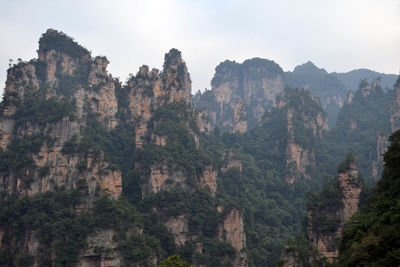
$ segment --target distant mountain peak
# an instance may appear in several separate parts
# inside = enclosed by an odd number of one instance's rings
[[[327,70],[318,68],[313,62],[309,61],[307,61],[307,62],[301,65],[296,66],[293,71],[293,73],[306,73],[312,75],[324,75],[328,73],[325,71]]]

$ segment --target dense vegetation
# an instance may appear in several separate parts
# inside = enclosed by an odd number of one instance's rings
[[[76,42],[73,39],[62,32],[55,31],[50,29],[44,34],[42,36],[39,40],[39,51],[47,51],[54,50],[60,52],[65,53],[73,57],[78,59],[90,54],[88,50],[84,48]]]
[[[394,91],[390,90],[386,94],[381,87],[369,84],[365,81],[361,81],[359,86],[359,90],[355,93],[351,103],[345,104],[339,114],[336,127],[329,132],[325,142],[326,146],[326,166],[324,166],[329,173],[334,174],[335,170],[330,162],[338,162],[341,157],[349,151],[351,151],[358,161],[360,171],[366,182],[372,184],[376,182],[375,178],[372,174],[373,165],[372,161],[377,159],[381,156],[377,153],[377,136],[387,136],[391,133],[390,122],[390,104],[395,100]],[[378,171],[378,176],[382,169],[382,166],[377,165]]]
[[[312,95],[319,97],[323,101],[327,101],[322,104],[324,104],[328,117],[328,123],[330,128],[335,126],[340,107],[334,100],[346,99],[347,89],[341,81],[331,74],[327,73],[324,69],[320,69],[310,62],[305,63],[305,64],[298,66],[291,72],[285,73],[286,83],[294,88],[303,87],[307,88],[311,91]]]
[[[385,165],[381,180],[379,181],[373,195],[369,200],[360,213],[354,216],[344,227],[340,249],[340,264],[344,266],[397,266],[400,258],[400,235],[399,231],[400,227],[400,207],[399,203],[400,193],[400,132],[398,131],[391,135],[390,140],[391,144],[384,156]]]
[[[336,232],[340,218],[333,213],[344,206],[337,178],[323,179],[325,174],[336,174],[336,166],[345,153],[352,151],[359,160],[361,170],[371,183],[371,162],[379,157],[376,151],[376,134],[386,135],[390,132],[389,107],[395,93],[362,82],[351,103],[347,103],[340,112],[337,126],[327,133],[316,120],[324,120],[325,112],[311,93],[325,97],[343,96],[344,88],[336,78],[308,63],[298,68],[291,75],[284,75],[282,69],[273,61],[256,58],[241,63],[227,61],[218,65],[212,84],[217,86],[226,81],[236,80],[240,96],[244,81],[275,77],[281,75],[298,86],[308,84],[310,90],[286,88],[280,97],[284,104],[267,112],[259,126],[251,113],[247,119],[251,130],[244,134],[222,133],[218,127],[210,134],[201,133],[196,124],[195,115],[191,106],[183,103],[153,104],[150,109],[152,116],[147,125],[142,148],[135,147],[135,124],[141,121],[131,115],[129,99],[130,88],[114,80],[118,103],[117,126],[110,130],[104,127],[98,116],[86,104],[79,134],[64,142],[60,153],[69,160],[76,156],[79,162],[76,167],[81,174],[87,167],[87,157],[94,161],[105,160],[106,171],[118,170],[122,173],[123,193],[119,200],[113,199],[98,185],[91,194],[85,180],[77,180],[74,190],[51,184],[55,191],[28,196],[0,193],[0,229],[1,233],[0,266],[30,266],[36,261],[41,266],[76,266],[82,251],[88,248],[90,237],[104,230],[114,230],[116,248],[94,247],[95,254],[121,253],[125,265],[151,266],[156,259],[163,266],[188,266],[192,264],[214,267],[231,267],[237,256],[233,246],[221,238],[222,226],[228,214],[234,210],[243,215],[246,245],[242,252],[247,253],[249,266],[275,266],[283,251],[296,251],[298,258],[307,266],[311,257],[316,265],[324,265],[316,251],[309,250],[307,242],[301,235],[304,224],[321,233]],[[39,41],[39,51],[54,50],[70,56],[78,64],[75,72],[70,75],[61,71],[62,60],[58,60],[55,74],[57,81],[51,89],[47,82],[47,62],[33,61],[40,88],[23,85],[26,90],[22,102],[16,94],[2,102],[2,108],[11,103],[18,109],[13,117],[16,126],[6,150],[0,149],[0,174],[9,191],[22,184],[24,190],[30,188],[33,179],[41,179],[49,174],[51,166],[36,166],[33,154],[38,155],[44,145],[51,149],[56,140],[48,136],[52,126],[63,119],[76,120],[76,104],[71,98],[78,88],[98,91],[100,86],[88,88],[90,53],[65,34],[49,30]],[[399,215],[400,133],[396,132],[390,139],[392,144],[385,156],[385,169],[374,195],[367,203],[361,213],[352,218],[345,228],[340,249],[340,263],[346,266],[374,263],[378,266],[394,265],[400,259],[397,229],[400,225]],[[288,143],[295,144],[305,153],[309,153],[313,165],[303,161],[305,171],[290,186],[285,179],[298,169],[288,164]],[[164,226],[167,220],[180,217],[188,221],[187,240],[182,246],[176,245],[173,234]],[[163,186],[168,189],[155,192],[146,189],[153,169],[161,164],[170,174]],[[217,190],[214,195],[209,188],[201,188],[201,178],[207,167],[218,171]],[[219,108],[214,95],[209,90],[201,98],[215,109]],[[353,155],[349,154],[339,166],[340,173],[355,163]],[[35,256],[28,253],[27,240],[38,240]],[[272,103],[266,103],[261,97],[251,101],[250,105],[262,105],[268,109]],[[150,99],[155,94],[150,85],[143,94]],[[304,221],[306,208],[313,214],[311,222]],[[234,168],[225,168],[232,159],[238,163]],[[56,96],[47,98],[47,90],[54,90]],[[180,51],[173,49],[170,57],[180,56]],[[232,107],[227,104],[225,111],[233,116]],[[261,85],[257,84],[255,90],[262,95]],[[181,67],[177,71],[183,77],[184,71]],[[30,124],[35,132],[27,132]],[[15,72],[18,79],[23,72]]]
[[[209,136],[204,136],[201,142],[211,155],[227,151],[232,151],[237,159],[241,161],[243,166],[241,172],[237,169],[231,169],[219,176],[218,195],[228,206],[230,202],[241,209],[244,215],[250,266],[274,266],[281,255],[283,247],[287,240],[301,233],[301,227],[305,211],[304,194],[312,188],[317,188],[320,182],[317,178],[312,181],[298,180],[289,188],[285,179],[286,159],[285,150],[288,140],[293,137],[287,130],[287,113],[289,109],[293,110],[294,132],[294,139],[301,141],[306,136],[313,139],[301,144],[307,149],[315,150],[321,140],[307,129],[303,125],[309,118],[313,118],[324,110],[315,102],[307,91],[287,88],[283,97],[288,102],[286,107],[279,109],[274,109],[266,115],[265,122],[260,126],[253,129],[244,135],[218,134],[218,130]],[[222,154],[216,158],[222,158]]]

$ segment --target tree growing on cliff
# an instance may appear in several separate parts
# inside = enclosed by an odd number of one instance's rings
[[[172,255],[174,256],[171,256],[167,259],[164,261],[160,263],[159,267],[193,267],[195,266],[191,265],[185,261],[183,260],[181,260],[180,256],[176,255]]]

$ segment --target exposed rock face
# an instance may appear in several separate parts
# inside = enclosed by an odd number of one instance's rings
[[[99,122],[109,129],[115,128],[117,121],[115,115],[118,107],[115,95],[115,86],[116,82],[112,77],[107,75],[106,67],[108,63],[107,59],[98,57],[93,60],[88,52],[83,53],[81,57],[75,57],[66,52],[47,48],[40,45],[38,53],[40,58],[36,61],[21,62],[9,70],[2,109],[3,113],[0,125],[0,144],[5,151],[10,142],[11,134],[14,130],[17,134],[14,138],[18,139],[28,136],[44,134],[53,140],[52,142],[45,141],[39,151],[32,156],[35,164],[39,169],[34,170],[10,171],[2,177],[2,187],[9,193],[15,193],[32,195],[40,192],[53,191],[56,187],[75,188],[79,180],[83,179],[89,187],[89,193],[93,195],[98,184],[102,190],[108,191],[114,198],[118,198],[122,190],[121,172],[108,169],[108,163],[104,161],[103,155],[81,154],[77,153],[67,154],[62,152],[63,144],[81,136],[81,127],[85,126],[89,111],[97,116]],[[75,103],[75,118],[64,117],[60,121],[43,123],[27,122],[16,125],[14,116],[21,102],[24,102],[25,96],[44,90],[43,100],[53,97],[60,100],[67,99]],[[52,29],[42,36],[41,42],[59,33]],[[28,177],[32,177],[29,185],[22,181]],[[79,72],[82,68],[87,68],[87,74]],[[89,87],[84,88],[83,84],[87,82]],[[67,86],[65,80],[69,81]]]
[[[213,166],[206,166],[206,167],[200,180],[200,183],[203,188],[208,188],[214,197],[217,189],[217,172],[218,171],[214,170]]]
[[[224,156],[223,161],[223,163],[221,167],[221,172],[224,173],[230,169],[238,169],[240,174],[241,174],[242,170],[242,163],[239,159],[235,158],[233,153],[234,152],[230,151]]]
[[[156,69],[149,70],[149,67],[145,65],[140,68],[136,76],[132,76],[128,82],[129,98],[129,108],[132,118],[136,121],[135,128],[135,143],[137,148],[142,148],[148,138],[147,124],[152,117],[152,111],[167,103],[184,103],[191,106],[191,80],[185,63],[181,57],[181,53],[176,49],[171,49],[165,56],[164,68],[161,73]]]
[[[362,183],[359,177],[358,167],[354,161],[348,161],[344,163],[344,167],[339,171],[338,178],[338,189],[342,195],[342,206],[336,208],[324,207],[325,211],[308,211],[307,216],[310,222],[307,232],[307,234],[312,246],[318,249],[322,256],[326,257],[331,262],[338,258],[338,246],[344,223],[355,213],[357,212],[362,188]],[[311,222],[314,218],[323,216],[325,216],[337,222],[336,228],[319,232],[314,229]]]
[[[211,124],[206,111],[204,110],[196,112],[197,120],[196,118],[197,126],[199,128],[200,132],[210,133],[212,130]]]
[[[150,192],[155,193],[159,192],[162,190],[167,190],[173,187],[180,186],[185,188],[185,182],[186,178],[181,171],[173,171],[169,170],[166,162],[159,162],[152,166],[148,183],[144,186],[142,191],[143,193],[143,197]]]
[[[289,173],[285,178],[287,182],[291,184],[295,181],[302,178],[307,179],[311,178],[306,168],[309,167],[313,167],[315,164],[315,159],[314,154],[311,150],[303,148],[303,147],[297,144],[292,141],[288,141],[286,149],[286,166]]]
[[[265,115],[265,121],[278,124],[277,120],[283,117],[286,118],[285,125],[286,129],[282,129],[282,132],[286,131],[285,143],[281,145],[285,147],[285,159],[286,175],[285,179],[289,184],[299,179],[311,179],[310,172],[315,166],[315,153],[312,146],[304,144],[301,137],[307,132],[307,138],[317,141],[323,138],[324,133],[327,129],[327,123],[326,116],[320,104],[319,100],[302,89],[290,89],[281,94],[277,99],[276,108]]]
[[[183,246],[190,236],[190,230],[189,232],[188,221],[186,217],[185,219],[185,215],[178,215],[180,216],[170,217],[165,223],[165,224],[169,231],[174,235],[175,239],[175,244],[179,246]]]
[[[297,252],[289,248],[285,248],[285,249],[281,258],[282,262],[281,267],[298,267],[303,266],[301,262],[300,260],[299,262],[299,256]]]
[[[236,251],[236,257],[234,265],[238,267],[247,266],[247,254],[243,250],[246,246],[246,237],[245,233],[244,228],[243,218],[239,211],[233,208],[228,214],[225,219],[223,225],[219,230],[218,237],[220,240],[229,242]]]
[[[342,217],[342,222],[341,227],[343,226],[344,222],[348,220],[354,213],[358,211],[358,207],[360,196],[362,189],[362,185],[359,176],[357,165],[353,163],[354,164],[349,164],[345,170],[339,172],[339,185],[341,190],[343,194],[343,202],[344,206],[341,211]]]
[[[30,146],[24,154],[32,164],[17,169],[11,168],[0,175],[0,186],[6,193],[31,196],[40,193],[80,188],[84,184],[88,189],[80,205],[72,208],[79,215],[91,215],[97,197],[106,194],[117,200],[122,192],[122,175],[118,165],[112,165],[113,159],[99,141],[99,149],[95,140],[91,140],[90,131],[102,131],[113,135],[123,123],[130,123],[135,130],[132,134],[138,153],[143,152],[147,145],[168,150],[170,143],[170,136],[155,130],[161,121],[154,118],[157,111],[161,107],[178,105],[185,107],[184,119],[180,126],[189,133],[190,150],[199,145],[199,132],[211,132],[211,123],[205,112],[194,112],[192,108],[191,83],[188,71],[179,51],[174,48],[165,55],[165,62],[162,72],[142,66],[137,74],[129,79],[126,86],[122,87],[119,81],[107,73],[108,60],[104,57],[93,58],[85,48],[81,47],[70,38],[54,30],[49,30],[41,37],[38,59],[27,62],[21,62],[9,70],[4,99],[0,108],[0,146],[3,150],[12,152],[17,142],[23,143],[31,137],[38,145],[33,150]],[[217,171],[214,166],[201,166],[197,168],[191,184],[186,181],[188,176],[181,167],[165,159],[158,159],[146,165],[145,161],[134,162],[135,170],[144,178],[141,186],[143,198],[150,193],[156,193],[176,187],[194,192],[200,188],[209,188],[212,200],[217,190]],[[117,242],[121,233],[114,229],[97,229],[86,238],[87,247],[80,252],[78,266],[125,266],[124,258]],[[243,251],[246,245],[246,240],[242,215],[236,210],[232,210],[224,222],[219,238],[232,244],[237,252],[235,266],[247,266],[247,255]],[[196,250],[201,254],[203,245],[199,240],[200,231],[195,237],[189,230],[190,214],[172,216],[164,214],[161,219],[174,236],[176,245],[181,246],[189,239],[196,242]],[[29,111],[32,95],[45,104],[56,102],[55,106],[66,106],[66,110],[54,109],[63,115],[54,118],[40,113],[37,119],[27,119],[20,115],[25,108]],[[240,99],[232,114],[236,122],[235,131],[242,132],[247,131],[247,121],[242,120],[247,112],[245,101]],[[40,252],[40,243],[34,231],[27,231],[23,250],[34,256],[36,261]],[[228,162],[225,168],[241,168],[241,163],[234,160]],[[58,44],[60,38],[66,40],[69,45]],[[157,259],[154,255],[153,266],[157,265]],[[0,242],[4,234],[0,230]]]
[[[383,135],[382,135],[378,133],[376,139],[376,159],[372,160],[372,164],[371,173],[374,180],[376,182],[379,178],[383,168],[383,155],[387,150],[389,143],[387,136]]]
[[[0,186],[6,193],[31,196],[35,194],[58,190],[59,188],[72,189],[80,187],[83,182],[88,188],[83,204],[76,208],[77,214],[91,211],[96,194],[106,193],[116,200],[120,197],[122,190],[122,179],[120,170],[110,168],[110,164],[106,161],[102,152],[93,152],[88,148],[84,153],[78,150],[82,137],[83,131],[91,116],[107,129],[111,131],[117,124],[116,114],[119,109],[114,89],[120,84],[109,75],[106,70],[108,62],[103,56],[92,59],[89,52],[55,30],[48,30],[39,41],[38,59],[19,63],[8,70],[8,74],[4,97],[1,107],[0,130],[0,147],[10,153],[15,153],[15,145],[32,140],[33,144],[37,144],[37,149],[25,149],[24,154],[31,164],[16,168],[11,167],[0,175]],[[114,230],[103,230],[87,238],[88,248],[81,256],[80,266],[120,266],[121,255],[101,253],[94,251],[96,247],[104,246],[111,250],[117,247],[117,243],[113,240]],[[38,259],[40,244],[35,232],[27,230],[22,250]],[[48,105],[63,115],[49,119],[49,115],[53,115],[50,110],[42,110],[38,106],[34,111],[28,102],[33,95],[35,101]],[[51,38],[66,38],[73,44],[68,49],[62,46],[51,47]],[[59,106],[69,102],[70,113],[63,111]],[[25,119],[31,114],[18,113],[22,110],[26,112],[36,112],[32,120]],[[63,149],[68,143],[70,152]],[[36,261],[33,266],[39,266]]]
[[[392,103],[390,111],[391,113],[390,120],[391,124],[391,128],[392,132],[394,132],[399,129],[400,129],[400,75],[399,78],[396,83],[394,88],[396,93],[396,98],[394,102]]]
[[[197,94],[194,99],[194,104],[198,110],[206,109],[209,116],[212,127],[218,126],[224,130],[241,133],[246,132],[248,128],[254,127],[261,119],[265,112],[274,106],[276,97],[284,88],[283,70],[275,62],[264,59],[256,58],[244,61],[242,64],[230,61],[226,61],[218,65],[212,83],[212,90]]]
[[[106,266],[113,267],[116,266],[121,266],[121,256],[117,249],[118,244],[115,240],[115,232],[112,230],[100,230],[95,233],[89,236],[87,240],[88,245],[86,250],[81,254],[80,258],[79,267]]]

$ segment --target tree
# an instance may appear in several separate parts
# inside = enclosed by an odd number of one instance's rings
[[[183,260],[181,260],[180,256],[176,255],[172,255],[174,256],[171,256],[167,259],[164,261],[160,263],[159,267],[193,267],[195,266],[191,265],[185,261]]]

